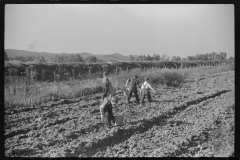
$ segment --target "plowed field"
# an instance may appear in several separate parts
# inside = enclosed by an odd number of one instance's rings
[[[235,92],[234,71],[228,71],[200,78],[190,79],[183,85],[178,88],[164,88],[155,86],[156,94],[152,94],[152,99],[155,101],[150,104],[148,103],[141,107],[133,103],[132,105],[125,105],[125,96],[119,95],[121,99],[119,103],[118,111],[112,110],[116,114],[125,114],[125,125],[115,127],[109,131],[105,130],[100,118],[99,107],[101,100],[101,94],[95,94],[90,96],[53,102],[31,108],[5,108],[5,156],[12,157],[108,157],[133,157],[190,156],[229,156],[233,154],[234,150],[234,132],[235,124],[234,120],[235,112]],[[136,98],[132,97],[132,101]]]

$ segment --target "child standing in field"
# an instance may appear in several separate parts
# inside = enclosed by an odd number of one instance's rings
[[[116,92],[115,88],[114,88],[108,78],[107,76],[106,78],[106,72],[104,72],[103,77],[103,90],[104,92],[102,98],[103,99],[107,96],[108,96],[109,93],[111,96],[114,96]]]
[[[116,125],[113,114],[112,109],[112,108],[116,106],[117,102],[115,101],[118,100],[114,97],[108,96],[110,97],[105,97],[103,101],[102,105],[100,105],[100,109],[101,119],[103,121],[105,121],[105,126],[107,129],[111,129],[109,128],[113,125],[111,125],[111,120],[113,123],[115,127]]]
[[[141,86],[140,92],[141,98],[140,106],[142,106],[143,102],[145,98],[146,95],[149,103],[151,102],[150,88],[155,94],[156,92],[151,86],[148,81],[149,80],[148,76],[146,79],[145,77],[145,81]]]
[[[139,103],[139,99],[137,91],[137,87],[138,87],[140,83],[138,79],[138,77],[136,74],[135,77],[131,78],[132,79],[127,80],[127,82],[126,86],[128,86],[128,83],[130,83],[130,87],[127,99],[128,105],[130,100],[130,99],[132,95],[132,93],[134,93],[137,103]]]
[[[125,87],[123,89],[124,96],[128,96],[130,89],[130,84],[129,86],[131,79],[127,79]]]

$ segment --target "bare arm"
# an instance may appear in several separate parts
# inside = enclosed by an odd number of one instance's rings
[[[100,105],[100,109],[101,119],[103,122],[103,107],[104,106]]]
[[[129,80],[129,78],[126,83],[126,88],[128,86]]]
[[[156,91],[152,88],[150,84],[149,83],[149,87],[155,94]]]
[[[128,81],[127,81],[125,86],[127,87],[128,83]]]

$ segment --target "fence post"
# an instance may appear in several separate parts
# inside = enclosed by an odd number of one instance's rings
[[[30,70],[30,76],[31,82],[33,79],[33,77],[32,70]]]
[[[91,70],[90,68],[89,71],[89,78],[88,79],[90,83]]]
[[[42,70],[42,82],[44,79],[44,70]]]
[[[54,71],[54,82],[56,78],[55,71],[54,69]]]
[[[73,77],[74,80],[75,78],[74,73],[74,69],[72,69]]]

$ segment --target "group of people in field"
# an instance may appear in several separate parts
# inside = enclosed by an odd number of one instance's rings
[[[118,101],[118,97],[116,95],[116,90],[112,85],[112,84],[106,75],[106,72],[104,72],[103,75],[103,84],[104,92],[102,96],[103,102],[100,106],[100,110],[101,118],[102,121],[105,121],[105,125],[108,129],[112,127],[111,122],[112,121],[114,125],[112,126],[116,126],[117,125],[114,118],[112,110],[112,108],[117,106]],[[144,83],[141,84],[139,80],[137,75],[135,75],[135,76],[129,79],[127,79],[124,92],[127,97],[127,103],[130,104],[130,100],[132,96],[133,92],[134,93],[136,100],[137,104],[140,104],[140,108],[143,105],[145,97],[147,97],[149,103],[152,101],[150,92],[150,88],[154,93],[156,92],[151,86],[149,83],[149,78],[147,77],[145,77],[145,79]],[[140,88],[140,98],[139,100],[138,92],[138,88]]]

